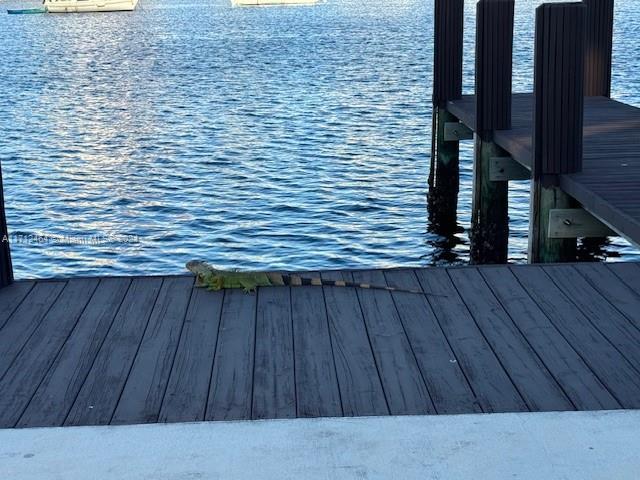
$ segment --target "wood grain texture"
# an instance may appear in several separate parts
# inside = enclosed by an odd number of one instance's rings
[[[252,418],[256,419],[277,418],[296,418],[296,385],[294,371],[294,346],[291,307],[291,287],[260,288],[257,307],[255,359]]]
[[[617,409],[621,407],[618,402],[554,325],[522,286],[512,272],[504,267],[486,267],[479,270],[494,294],[519,330],[544,363],[573,404],[579,410]]]
[[[640,365],[640,330],[609,302],[606,297],[601,294],[574,268],[570,266],[555,265],[553,266],[544,266],[544,270],[563,293],[571,300],[578,310],[584,314],[602,335],[608,339],[618,350],[622,355],[634,365]],[[636,304],[640,310],[640,302]]]
[[[250,419],[252,415],[256,314],[256,304],[258,293],[246,294],[239,290],[230,290],[225,292],[218,342],[214,362],[205,420],[227,420]]]
[[[206,407],[209,391],[213,361],[217,345],[221,314],[225,292],[212,292],[202,289],[195,289],[191,298],[169,380],[159,415],[159,422],[191,422],[204,420]]]
[[[0,381],[0,390],[3,394],[0,398],[0,427],[13,427],[20,417],[62,347],[76,324],[99,283],[98,279],[81,279],[69,281],[54,304],[34,331],[13,363],[12,368]]]
[[[104,342],[80,391],[64,423],[66,425],[105,425],[110,423],[147,325],[163,281],[161,278],[135,278],[123,301]]]
[[[121,278],[106,278],[101,280],[77,324],[29,404],[17,426],[30,427],[61,426],[70,410],[104,340],[131,283],[131,279]]]
[[[629,287],[637,293],[640,293],[640,266],[636,263],[614,263],[612,264],[607,264],[607,268],[615,274]]]
[[[0,378],[6,373],[14,360],[54,303],[67,284],[63,282],[54,282],[38,283],[9,318],[0,332],[1,337],[0,348]]]
[[[150,423],[157,421],[173,363],[178,343],[194,284],[194,277],[176,277],[164,280],[132,367],[110,424]]]
[[[450,269],[448,272],[457,290],[463,299],[476,323],[522,397],[532,411],[547,410],[573,410],[573,406],[530,344],[516,327],[509,316],[477,270],[471,269]]]
[[[389,411],[375,358],[372,349],[357,294],[354,289],[342,287],[323,287],[326,301],[327,312],[339,385],[344,416],[387,415]],[[321,278],[332,280],[351,280],[348,272],[323,272]]]
[[[333,353],[323,289],[312,286],[302,286],[291,289],[291,307],[293,320],[297,412],[298,417],[310,417],[343,416],[342,407]],[[316,278],[320,274],[313,274]]]
[[[440,414],[450,414],[476,412],[482,412],[481,407],[461,368],[459,363],[427,300],[424,296],[403,292],[393,292],[393,298],[398,314],[403,324],[436,411]],[[389,286],[402,289],[420,290],[421,287],[414,272],[410,269],[386,271],[384,275]]]
[[[425,269],[416,271],[423,290],[434,295],[427,297],[440,324],[448,339],[455,354],[484,411],[488,412],[527,411],[528,408],[503,367],[475,323],[469,311],[457,292],[445,269]]]
[[[435,409],[427,389],[416,359],[397,311],[390,291],[363,289],[357,288],[356,292],[358,296],[371,343],[390,411],[391,415],[408,414],[422,414],[435,413]],[[372,285],[386,285],[384,274],[380,271],[360,271],[352,273],[353,281]]]
[[[604,264],[600,263],[585,263],[583,264],[577,264],[573,266],[587,281],[591,287],[596,289],[611,305],[624,315],[638,328],[640,328],[640,292],[635,291],[630,287]],[[640,269],[638,269],[638,273],[636,281],[640,289]]]
[[[541,267],[531,266],[527,268],[513,268],[512,270],[520,282],[554,325],[578,353],[621,405],[626,408],[637,408],[640,404],[640,375],[637,366],[632,365],[589,320],[551,280]]]
[[[26,297],[35,284],[35,282],[29,281],[25,281],[21,282],[18,282],[6,287],[0,289],[0,331],[14,312]]]

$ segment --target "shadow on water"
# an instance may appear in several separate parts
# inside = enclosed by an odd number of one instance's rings
[[[608,259],[620,258],[621,256],[619,252],[613,249],[612,243],[610,238],[584,238],[579,240],[577,252],[577,260],[581,262],[592,262],[605,261]]]

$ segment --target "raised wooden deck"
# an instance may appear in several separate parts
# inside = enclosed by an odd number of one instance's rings
[[[605,97],[586,97],[584,116],[584,144],[582,172],[560,176],[560,188],[581,203],[584,208],[630,241],[640,245],[640,157],[640,109]],[[494,141],[505,150],[519,163],[531,170],[533,151],[532,139],[534,98],[532,94],[514,94],[512,100],[512,129],[494,131]],[[474,129],[476,124],[474,96],[470,95],[447,103],[447,109],[469,128]]]
[[[193,277],[99,278],[18,282],[0,290],[0,427],[20,427],[303,417],[640,408],[640,263],[531,266],[499,266],[322,273],[326,277],[343,277],[400,287],[421,288],[432,295],[327,287],[265,288],[250,296],[239,291],[211,292],[193,288]]]

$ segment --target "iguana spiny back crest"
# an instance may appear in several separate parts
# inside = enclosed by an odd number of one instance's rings
[[[243,272],[220,270],[203,261],[194,260],[186,263],[186,268],[197,277],[196,286],[216,290],[235,288],[243,288],[245,292],[254,292],[257,287],[280,286],[301,286],[305,285],[320,286],[352,287],[359,288],[424,294],[424,292],[417,290],[403,289],[337,280],[328,280],[301,276],[293,274],[285,274],[277,272]]]

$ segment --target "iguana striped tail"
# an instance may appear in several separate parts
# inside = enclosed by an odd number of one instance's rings
[[[271,279],[273,276],[274,284],[294,286],[308,286],[306,285],[319,286],[348,287],[365,289],[382,290],[393,292],[403,292],[419,294],[425,294],[421,290],[403,289],[393,287],[369,284],[370,283],[360,283],[342,280],[329,280],[316,277],[306,277],[295,274],[266,273]],[[281,283],[279,281],[281,277]]]

